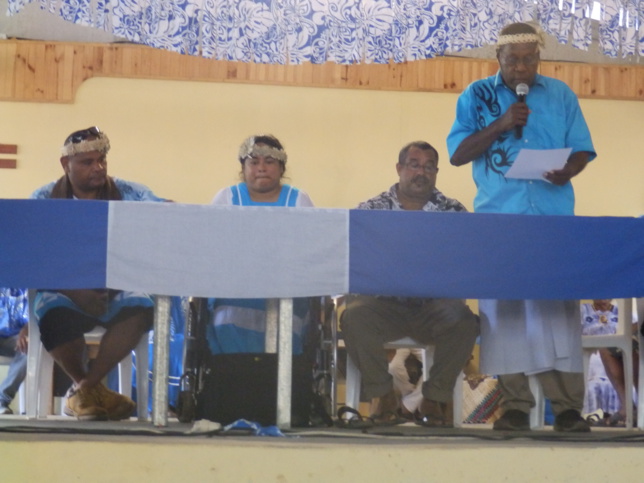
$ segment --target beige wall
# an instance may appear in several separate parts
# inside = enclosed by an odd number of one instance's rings
[[[435,145],[441,157],[438,185],[448,196],[455,197],[471,208],[474,190],[469,167],[455,168],[448,164],[445,140],[453,119],[457,95],[449,94],[290,87],[216,83],[95,78],[84,82],[74,104],[0,102],[0,143],[18,144],[18,170],[0,169],[0,198],[26,198],[35,188],[58,177],[62,172],[58,162],[58,149],[67,134],[76,129],[96,124],[109,134],[113,146],[109,158],[110,174],[147,184],[158,194],[185,203],[208,203],[218,189],[236,182],[239,165],[236,159],[237,149],[243,138],[252,133],[271,132],[283,141],[289,155],[288,172],[290,182],[310,194],[318,207],[351,207],[389,187],[396,179],[395,165],[398,149],[410,140],[423,139]],[[577,214],[627,216],[644,214],[644,171],[641,158],[644,148],[644,102],[628,101],[582,100],[582,106],[591,129],[599,156],[576,181]]]

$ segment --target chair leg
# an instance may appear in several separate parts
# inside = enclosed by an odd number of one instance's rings
[[[638,408],[637,415],[637,428],[640,430],[644,430],[644,337],[640,332],[639,339],[639,372],[638,376],[637,407]],[[641,313],[638,306],[639,319],[644,325],[644,307]],[[638,299],[638,305],[640,302]]]
[[[454,389],[453,398],[453,418],[454,416],[453,425],[456,428],[460,428],[463,424],[463,386],[464,374],[462,371],[457,378]]]
[[[20,385],[19,392],[19,408],[20,414],[25,414],[27,413],[26,406],[26,385],[24,382]]]
[[[34,343],[29,345],[28,353],[27,374],[24,385],[26,386],[26,414],[28,419],[35,419],[37,416],[38,383],[39,369],[38,353],[39,349],[37,344]]]
[[[528,376],[529,386],[535,400],[535,405],[530,412],[530,429],[541,429],[544,427],[545,407],[545,398],[542,387],[537,377],[532,375]]]
[[[47,352],[42,344],[40,344],[39,368],[38,373],[37,403],[36,418],[44,418],[53,413],[53,377],[54,361],[52,356]]]
[[[361,376],[360,372],[352,360],[350,356],[347,355],[346,370],[346,381],[345,400],[345,404],[351,408],[358,409],[360,400]]]
[[[137,399],[137,413],[139,421],[145,421],[149,419],[148,408],[148,400],[149,394],[148,377],[149,351],[148,334],[144,334],[135,349],[136,365],[136,377]]]
[[[27,357],[27,372],[24,385],[26,386],[26,412],[27,418],[32,419],[37,418],[38,412],[38,387],[40,371],[40,364],[39,360],[40,350],[40,334],[37,322],[33,313],[33,307],[35,295],[35,291],[29,290],[28,294],[29,308],[29,315],[28,328],[31,342],[28,346]]]
[[[627,350],[623,350],[623,355],[622,359],[624,371],[625,404],[626,417],[625,424],[625,429],[633,429],[633,384],[633,368],[632,345]]]
[[[132,369],[133,365],[132,357],[131,353],[119,362],[118,366],[119,388],[119,392],[123,395],[131,399],[132,393]]]

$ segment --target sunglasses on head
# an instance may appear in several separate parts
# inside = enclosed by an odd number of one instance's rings
[[[99,135],[101,131],[98,127],[94,126],[89,128],[77,131],[69,135],[66,140],[64,144],[74,143],[75,144],[87,139],[89,137],[94,137]]]

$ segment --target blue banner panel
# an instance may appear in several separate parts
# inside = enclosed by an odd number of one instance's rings
[[[521,299],[553,299],[620,298],[644,296],[644,218],[503,215],[499,214],[439,213],[392,211],[350,210],[350,291],[354,293],[426,297]]]
[[[0,286],[10,287],[71,289],[76,288],[105,288],[106,278],[108,202],[72,200],[0,200]]]

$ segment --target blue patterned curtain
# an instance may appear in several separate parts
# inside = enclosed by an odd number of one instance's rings
[[[601,52],[611,57],[644,56],[644,0],[38,0],[42,9],[71,22],[100,29],[133,42],[181,53],[217,59],[282,64],[298,64],[303,62],[374,63],[401,62],[428,58],[494,43],[502,26],[515,21],[536,21],[560,42],[586,50],[591,42],[591,14],[599,23]],[[9,0],[9,14],[15,14],[33,0]]]

